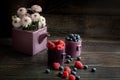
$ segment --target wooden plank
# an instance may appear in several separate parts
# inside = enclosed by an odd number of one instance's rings
[[[86,39],[88,40],[83,39],[82,50],[81,56],[82,58],[81,62],[85,65],[87,65],[89,66],[88,70],[79,70],[77,71],[77,75],[80,75],[82,80],[119,80],[120,78],[119,73],[120,75],[120,57],[119,59],[120,53],[120,48],[119,46],[120,42],[118,41],[110,41],[96,40],[92,40]],[[33,80],[48,80],[46,79],[53,80],[62,80],[57,75],[59,71],[52,70],[50,74],[45,74],[44,72],[47,67],[47,51],[45,50],[39,54],[36,55],[32,57],[18,52],[14,51],[10,45],[5,45],[7,46],[0,46],[0,79],[3,80],[22,80],[20,79],[24,80],[28,79]],[[70,64],[66,64],[63,66],[70,66],[71,68],[74,66],[75,58]],[[90,72],[93,67],[96,67],[97,69],[98,70],[94,73],[92,73]],[[51,38],[51,40],[53,39],[55,38]],[[63,39],[62,37],[61,39]]]

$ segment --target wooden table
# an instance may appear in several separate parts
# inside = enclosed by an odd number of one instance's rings
[[[92,40],[86,39],[88,40],[83,40],[81,58],[82,56],[82,61],[84,65],[88,65],[89,66],[88,70],[78,70],[77,75],[80,75],[81,77],[81,79],[79,80],[120,80],[120,43],[119,41],[110,41],[96,40]],[[34,56],[30,56],[23,54],[17,52],[12,49],[11,45],[1,45],[0,48],[0,80],[65,80],[61,78],[57,76],[57,75],[59,71],[52,70],[50,74],[48,74],[44,73],[46,68],[47,68],[47,51],[45,50],[41,52],[41,53]],[[63,66],[68,66],[72,67],[74,65],[74,61],[73,60],[70,64],[66,64]],[[90,70],[94,67],[98,68],[96,69],[98,70],[94,73],[90,72]]]

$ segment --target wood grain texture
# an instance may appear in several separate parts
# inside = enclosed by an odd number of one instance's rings
[[[83,39],[82,47],[82,51],[81,55],[83,64],[89,66],[89,69],[85,71],[86,70],[78,70],[77,75],[79,75],[81,76],[81,80],[120,80],[120,43],[119,41],[109,41],[97,40]],[[37,80],[65,80],[58,77],[57,76],[58,71],[56,71],[52,70],[50,74],[45,74],[44,72],[47,67],[47,51],[45,50],[41,52],[41,53],[34,56],[30,56],[14,51],[11,45],[11,44],[9,45],[4,45],[0,46],[0,80]],[[95,73],[91,73],[90,71],[94,66],[95,68],[96,66],[97,70]],[[73,60],[70,64],[66,64],[63,66],[68,66],[73,67],[74,63],[74,61]],[[57,37],[55,38],[50,38],[50,40],[55,39],[57,39]],[[60,38],[63,39],[64,41],[64,38]]]
[[[87,38],[95,38],[116,39],[120,39],[120,34],[119,30],[120,32],[119,24],[120,26],[119,20],[120,22],[120,16],[111,16],[95,15],[61,15],[63,14],[57,15],[51,15],[47,14],[43,16],[47,17],[46,18],[48,29],[48,33],[49,31],[52,36],[65,36],[71,33],[77,33],[81,35],[82,37]]]

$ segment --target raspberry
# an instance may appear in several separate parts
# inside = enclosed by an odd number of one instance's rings
[[[67,71],[70,75],[71,71],[70,67],[66,67],[65,66],[64,71]]]
[[[70,73],[69,80],[76,80],[75,76],[71,74]]]
[[[83,64],[79,61],[76,61],[74,66],[79,69],[82,69],[83,68]]]
[[[53,63],[53,69],[58,70],[59,70],[60,64],[58,62],[54,62],[56,63]]]
[[[61,40],[56,40],[54,41],[55,45],[60,45],[64,47],[65,46],[65,42]]]
[[[68,78],[69,74],[67,71],[63,71],[62,77],[64,78]]]
[[[63,50],[65,48],[59,44],[59,45],[56,46],[57,50]]]
[[[56,47],[54,43],[50,41],[47,42],[47,47],[51,49],[54,49]]]
[[[55,45],[61,44],[59,42],[59,41],[60,40],[56,40],[54,41]]]

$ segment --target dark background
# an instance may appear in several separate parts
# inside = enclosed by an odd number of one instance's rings
[[[79,33],[82,37],[93,38],[116,39],[120,39],[120,0],[8,0],[3,0],[5,1],[0,1],[0,6],[1,10],[0,17],[0,37],[3,38],[11,38],[11,32],[12,27],[11,22],[11,16],[15,14],[16,14],[16,10],[20,7],[29,7],[34,4],[42,5],[40,6],[43,8],[43,12],[41,14],[45,17],[46,17],[48,29],[52,36],[64,36],[70,33]]]

